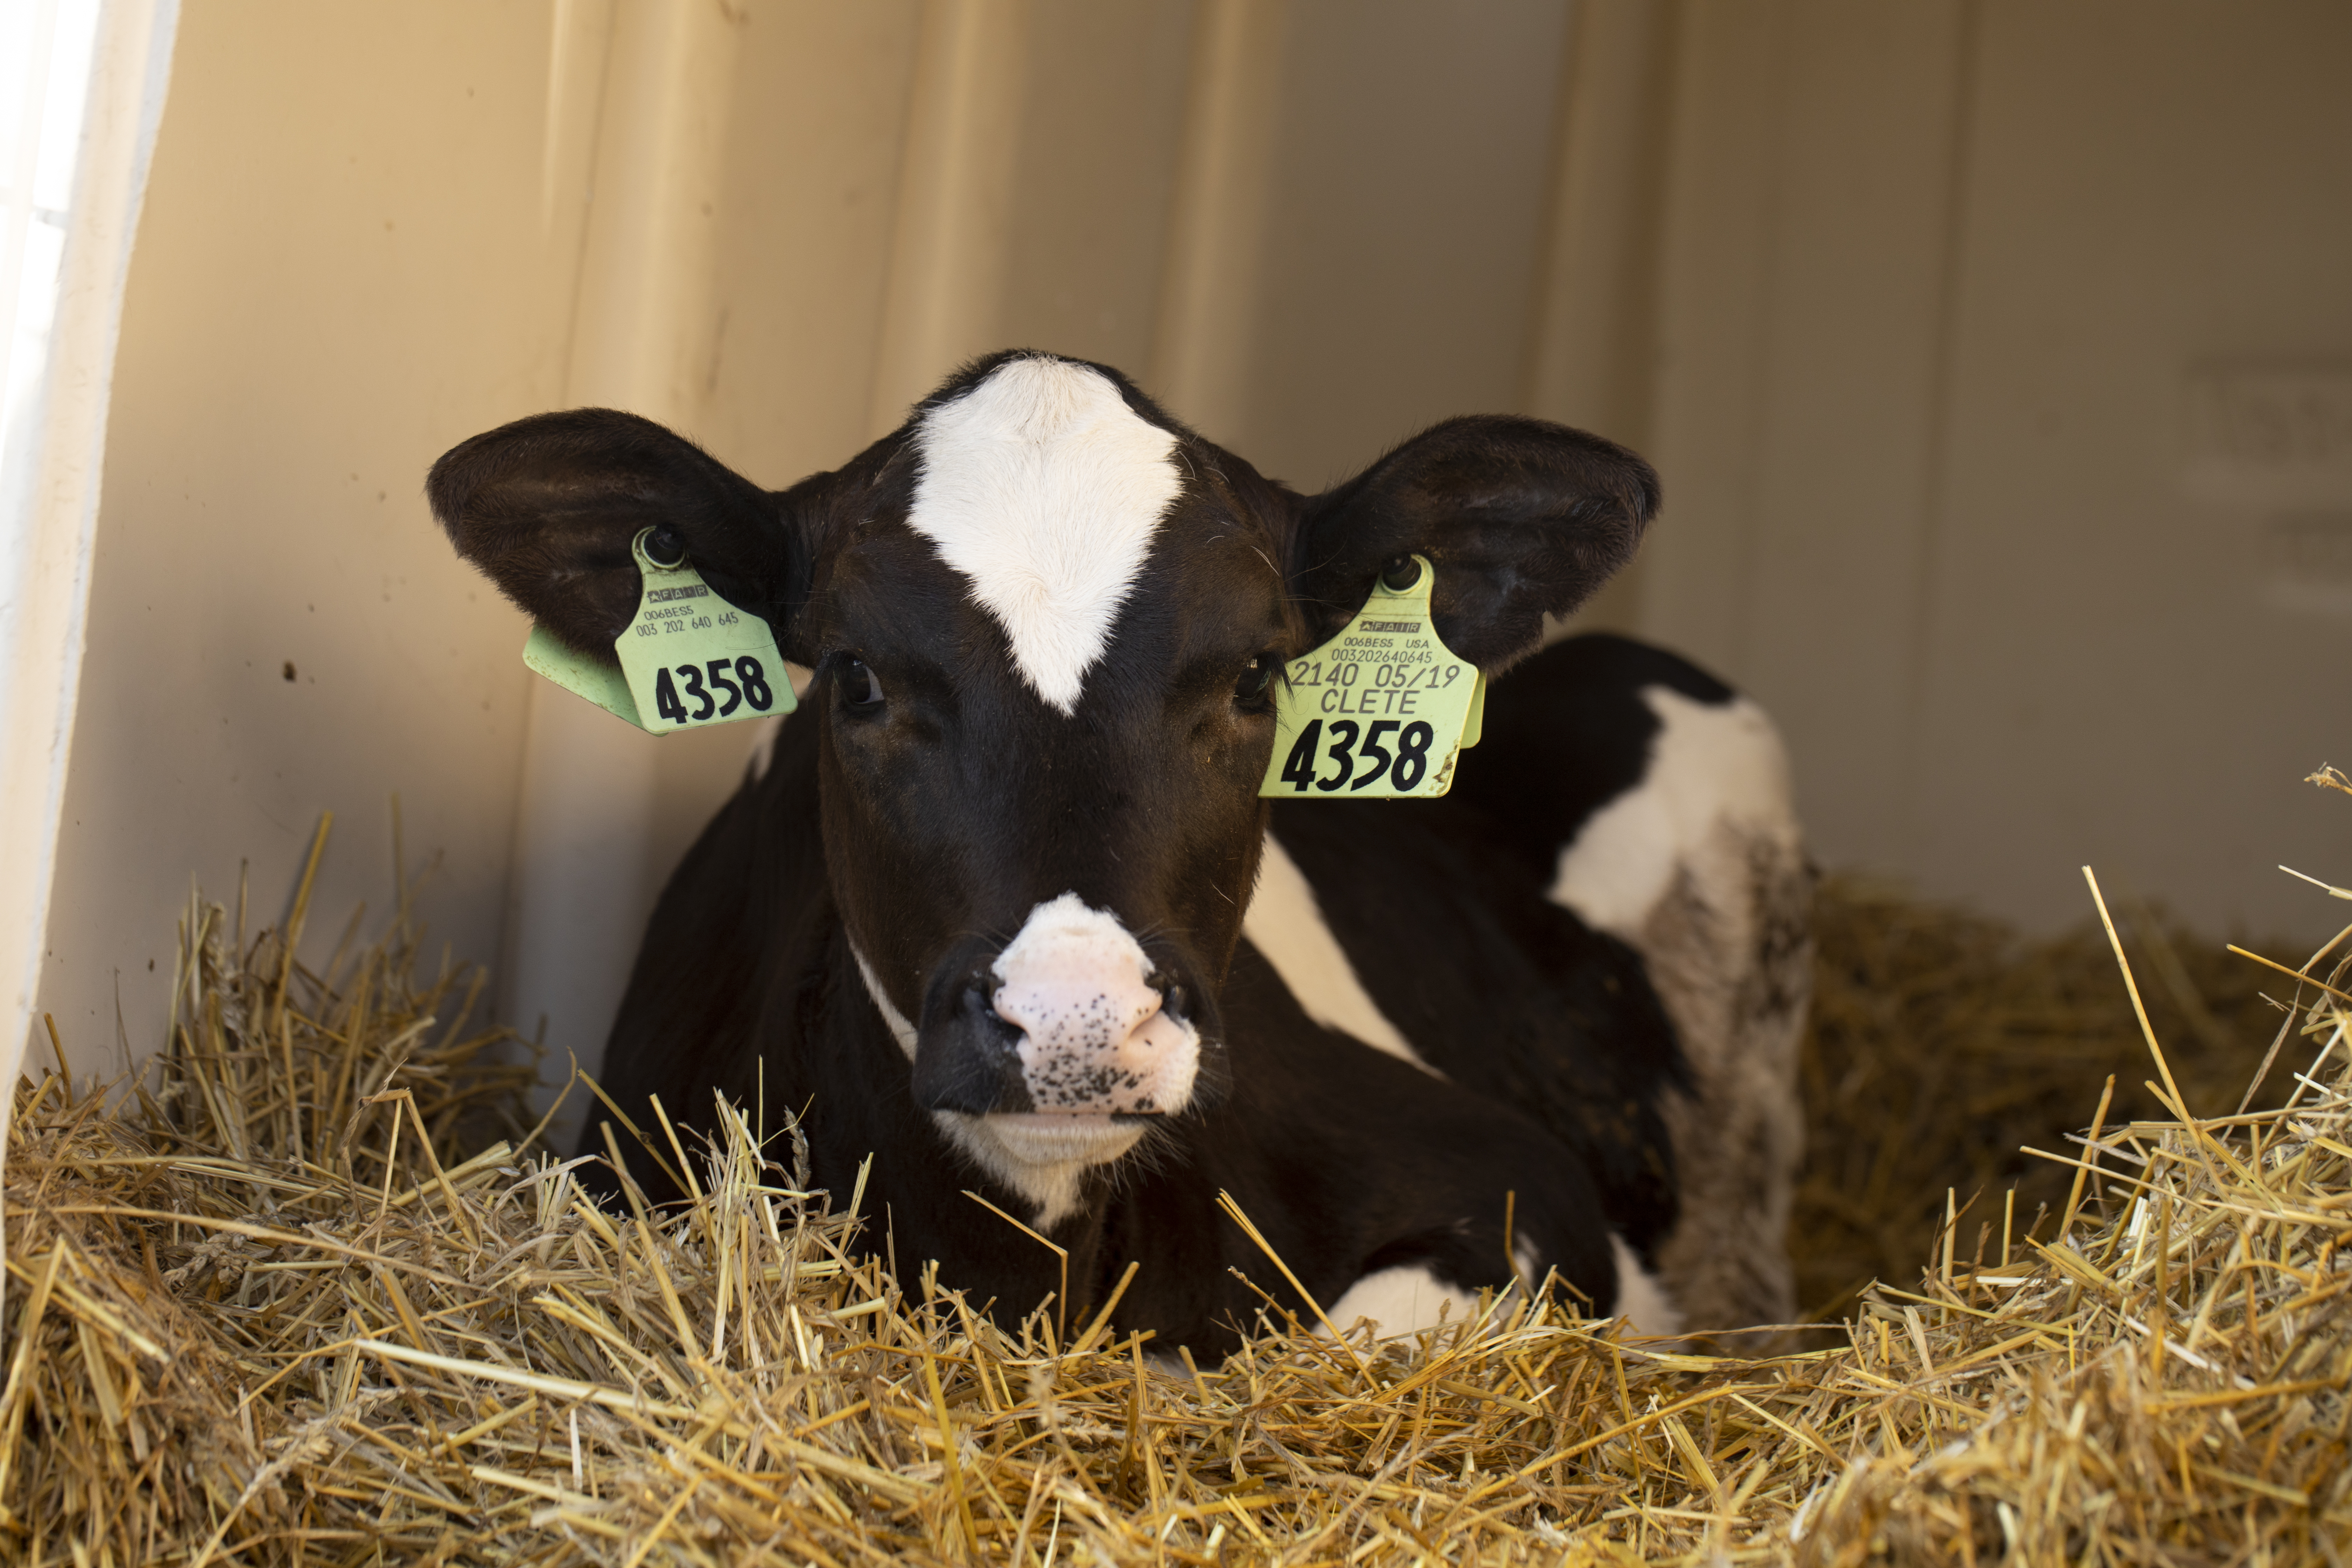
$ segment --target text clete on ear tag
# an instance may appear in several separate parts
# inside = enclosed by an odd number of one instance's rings
[[[797,704],[768,622],[719,597],[687,560],[666,566],[649,559],[646,545],[651,528],[640,531],[631,544],[644,583],[636,616],[614,645],[642,728],[656,734],[792,712]]]
[[[1483,718],[1485,677],[1476,668],[1444,647],[1429,616],[1434,573],[1425,557],[1413,556],[1419,572],[1407,588],[1391,590],[1380,576],[1361,610],[1336,637],[1287,666],[1276,707],[1277,735],[1260,795],[1277,798],[1436,798],[1449,792],[1460,750],[1475,743]]]

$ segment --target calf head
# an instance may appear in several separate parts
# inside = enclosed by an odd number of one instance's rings
[[[815,671],[801,724],[815,724],[824,858],[846,935],[873,1000],[910,1061],[912,1093],[963,1148],[1057,1219],[1079,1171],[1120,1156],[1152,1121],[1213,1101],[1227,1078],[1217,998],[1252,892],[1265,821],[1257,792],[1273,742],[1275,686],[1286,662],[1337,632],[1390,563],[1417,552],[1434,564],[1434,626],[1448,646],[1491,675],[1538,646],[1544,615],[1569,611],[1630,556],[1657,502],[1655,476],[1629,451],[1536,419],[1478,416],[1440,424],[1322,495],[1298,495],[1186,429],[1110,369],[1016,352],[972,363],[844,468],[766,492],[662,427],[625,414],[590,409],[531,417],[467,441],[435,465],[427,493],[457,547],[541,625],[583,654],[608,660],[639,599],[631,540],[650,526],[665,556],[682,549],[720,595],[770,620],[785,657]]]

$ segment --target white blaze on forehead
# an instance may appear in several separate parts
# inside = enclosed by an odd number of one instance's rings
[[[922,459],[908,523],[971,582],[973,597],[1003,626],[1019,672],[1043,700],[1066,714],[1075,710],[1086,671],[1101,658],[1116,618],[1147,556],[1158,522],[1181,489],[1181,476],[1172,456],[1175,436],[1135,415],[1112,382],[1089,367],[1043,357],[1008,361],[967,394],[925,413],[914,437]]]

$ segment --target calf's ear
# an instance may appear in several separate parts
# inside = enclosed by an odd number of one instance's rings
[[[1333,636],[1363,604],[1384,564],[1417,553],[1430,560],[1436,574],[1432,607],[1435,628],[1448,647],[1489,673],[1498,672],[1539,646],[1544,616],[1568,614],[1631,558],[1659,503],[1658,478],[1642,458],[1604,439],[1549,422],[1513,416],[1451,419],[1402,444],[1354,479],[1306,501],[1293,538],[1291,587],[1308,613],[1315,643]]]
[[[613,644],[635,616],[642,586],[631,543],[643,528],[661,530],[647,544],[657,560],[681,552],[722,598],[769,619],[782,645],[787,609],[805,596],[808,555],[784,496],[766,492],[669,430],[640,416],[606,409],[582,409],[532,416],[473,437],[445,454],[430,470],[425,489],[433,511],[460,553],[536,621],[577,652],[614,665]]]

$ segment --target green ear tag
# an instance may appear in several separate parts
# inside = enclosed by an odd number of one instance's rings
[[[639,531],[631,545],[644,584],[636,616],[614,644],[619,670],[575,654],[541,627],[535,627],[523,652],[527,667],[653,734],[793,712],[797,703],[767,621],[719,598],[686,560],[666,567],[650,560],[644,546],[650,528]]]
[[[593,660],[573,651],[543,627],[535,624],[523,649],[523,660],[528,668],[622,719],[643,727],[626,679],[619,669]]]
[[[1395,592],[1376,577],[1370,596],[1349,624],[1318,648],[1290,663],[1276,704],[1277,736],[1260,795],[1268,797],[1332,796],[1436,798],[1449,792],[1459,751],[1476,742],[1483,719],[1485,676],[1444,647],[1430,620],[1433,570],[1424,557],[1414,556],[1420,571],[1411,587]]]
[[[642,727],[656,734],[793,711],[796,702],[767,621],[719,597],[685,559],[667,567],[650,560],[645,547],[651,528],[640,531],[631,545],[645,584],[636,616],[614,644]]]

